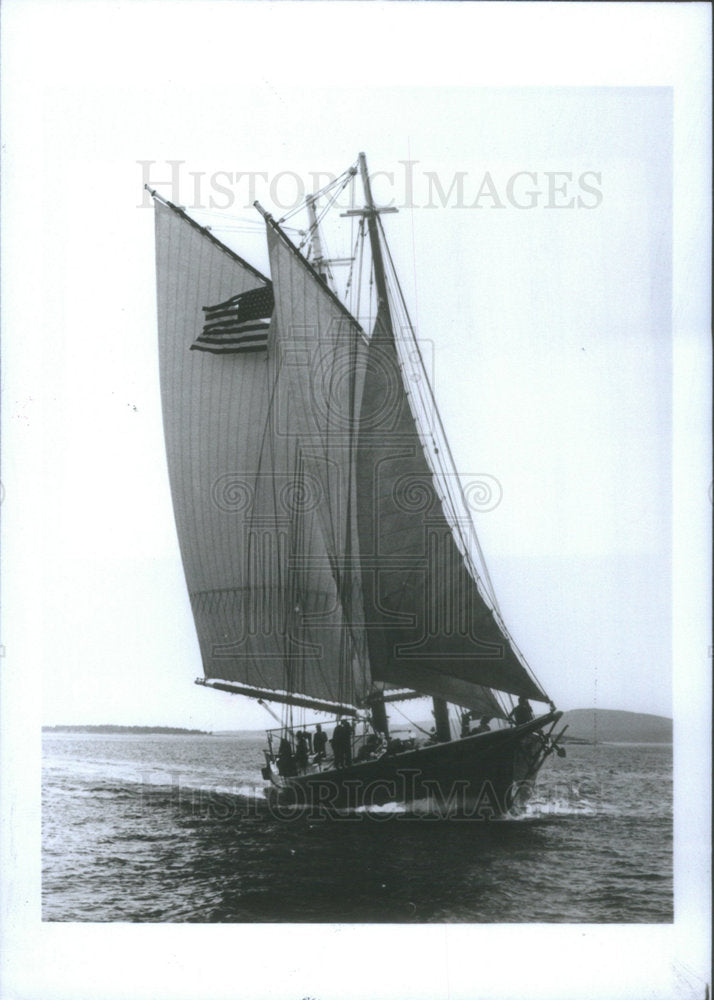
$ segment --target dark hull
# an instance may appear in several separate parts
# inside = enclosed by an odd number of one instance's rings
[[[562,713],[554,712],[514,729],[498,730],[444,743],[431,745],[354,764],[344,768],[314,771],[283,779],[270,769],[270,778],[278,803],[287,807],[318,808],[327,812],[347,809],[380,807],[390,803],[409,805],[413,803],[426,804],[428,813],[439,815],[463,815],[486,819],[518,812],[527,798],[540,766],[553,748],[550,732]]]

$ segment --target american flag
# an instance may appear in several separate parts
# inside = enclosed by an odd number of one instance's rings
[[[274,304],[273,287],[269,285],[241,293],[218,305],[202,308],[206,315],[202,333],[191,346],[191,350],[199,350],[220,354],[258,351],[267,349],[267,333]]]

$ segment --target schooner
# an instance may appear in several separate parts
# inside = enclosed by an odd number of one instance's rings
[[[365,156],[306,202],[306,227],[296,233],[256,204],[266,229],[270,273],[267,277],[178,207],[153,192],[155,211],[161,394],[170,484],[183,565],[205,674],[197,683],[260,701],[278,724],[269,732],[262,777],[281,800],[340,808],[429,800],[472,815],[498,815],[520,806],[546,756],[560,749],[554,729],[561,715],[537,680],[501,619],[476,536],[471,511],[454,464],[384,233],[380,210],[374,202]],[[350,196],[342,225],[349,228],[351,251],[340,260],[327,256],[324,221],[343,193]],[[389,711],[427,697],[429,722],[395,729]]]

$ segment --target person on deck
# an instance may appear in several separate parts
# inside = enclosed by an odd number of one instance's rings
[[[345,755],[346,751],[345,747],[347,734],[343,726],[342,721],[339,721],[334,729],[331,741],[334,758],[334,763],[336,768],[341,768],[345,766]]]
[[[294,776],[298,772],[290,743],[286,738],[281,738],[277,760],[278,772],[282,777]]]
[[[327,742],[327,734],[322,729],[321,724],[317,723],[316,732],[314,733],[313,746],[315,753],[315,760],[317,761],[325,759],[326,755],[325,749]]]
[[[484,716],[482,717],[478,726],[472,732],[472,734],[477,734],[490,731],[490,725],[491,717]]]
[[[352,764],[352,745],[353,729],[348,719],[343,719],[341,724],[343,729],[344,735],[343,739],[344,741],[344,764],[347,766]]]
[[[295,756],[295,762],[298,768],[302,770],[307,766],[308,760],[308,746],[304,731],[299,731],[297,735],[297,742]]]
[[[534,717],[530,704],[525,696],[519,696],[518,703],[509,714],[508,718],[517,726],[523,725],[531,721]]]

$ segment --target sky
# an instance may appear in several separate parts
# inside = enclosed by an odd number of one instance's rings
[[[42,563],[42,717],[46,724],[101,723],[180,725],[210,729],[263,727],[271,718],[252,702],[192,687],[202,670],[178,553],[163,447],[158,383],[152,213],[141,188],[147,180],[258,266],[267,268],[264,237],[251,204],[254,196],[279,216],[316,171],[338,173],[366,150],[377,200],[402,207],[384,222],[417,331],[424,348],[457,467],[467,480],[486,476],[502,497],[494,509],[475,511],[476,525],[506,623],[546,690],[561,708],[604,707],[671,715],[672,279],[672,91],[668,88],[427,85],[295,85],[251,77],[229,87],[221,63],[200,75],[179,73],[164,44],[115,86],[115,63],[102,64],[89,46],[75,66],[39,44],[30,57],[29,88],[43,110],[26,140],[44,163],[34,205],[42,237],[37,264],[44,305],[32,325],[43,346],[31,389],[10,402],[9,421],[41,424],[41,478],[52,498],[35,537]],[[92,8],[97,29],[127,31],[129,15]]]
[[[524,996],[506,973],[516,952],[531,996],[571,998],[582,992],[584,968],[592,995],[669,997],[709,972],[710,901],[702,896],[710,857],[710,320],[711,12],[704,4],[337,4],[9,0],[3,6],[2,58],[3,394],[0,749],[3,757],[2,920],[5,991],[30,997],[234,997],[237,954],[243,995],[361,998],[363,981],[343,972],[365,953],[386,997],[472,997],[476,954],[479,986],[493,999]],[[267,717],[245,701],[194,687],[200,666],[172,518],[159,405],[152,216],[142,205],[142,161],[154,161],[157,183],[168,161],[181,161],[181,201],[194,202],[192,171],[267,172],[268,190],[254,193],[271,209],[270,182],[282,171],[341,171],[363,148],[373,170],[400,172],[400,161],[414,160],[417,198],[385,221],[419,336],[431,346],[437,395],[459,470],[498,481],[500,503],[475,517],[505,620],[541,681],[561,708],[597,706],[675,715],[675,924],[666,927],[521,927],[444,927],[274,928],[40,924],[40,724],[117,722],[222,729],[269,725]],[[448,183],[462,174],[463,204],[428,208],[427,172]],[[552,171],[573,174],[574,208],[546,208]],[[487,172],[502,207],[469,208]],[[379,956],[421,951],[434,961],[392,964]],[[598,173],[600,200],[578,184],[587,171]],[[249,216],[241,187],[230,214]],[[374,195],[389,199],[388,178],[380,177]],[[256,261],[266,252],[251,235]]]

